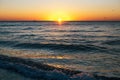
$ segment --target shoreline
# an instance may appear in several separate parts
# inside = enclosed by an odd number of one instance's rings
[[[42,79],[43,80],[83,80],[81,79],[86,80],[120,80],[120,78],[115,77],[111,77],[99,76],[94,73],[90,73],[79,71],[75,71],[67,69],[59,68],[58,68],[44,64],[43,64],[39,62],[35,62],[29,59],[18,58],[16,57],[11,57],[3,55],[0,55],[0,68],[3,69],[14,72],[28,78],[40,80]]]

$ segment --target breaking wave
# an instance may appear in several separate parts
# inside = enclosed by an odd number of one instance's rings
[[[15,72],[16,73],[23,75],[23,76],[39,80],[119,80],[120,78],[110,77],[98,76],[94,73],[90,73],[79,71],[73,71],[68,69],[58,68],[46,65],[39,62],[33,62],[32,60],[19,58],[14,57],[10,57],[2,55],[0,55],[0,68]]]

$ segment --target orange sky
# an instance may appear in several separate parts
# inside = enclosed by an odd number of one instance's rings
[[[65,21],[76,20],[86,21],[102,20],[111,21],[115,20],[120,21],[120,0],[0,0],[0,19],[1,21],[6,20],[40,20],[56,20],[60,19]]]

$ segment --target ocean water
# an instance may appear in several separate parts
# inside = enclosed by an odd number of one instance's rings
[[[38,62],[52,66],[59,68],[69,69],[71,70],[87,72],[94,73],[101,76],[113,77],[117,77],[120,78],[120,22],[63,22],[61,25],[56,22],[0,22],[0,55],[6,55],[12,57],[19,57],[19,58],[32,60],[34,62]]]

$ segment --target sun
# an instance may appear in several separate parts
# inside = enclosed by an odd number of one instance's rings
[[[58,11],[50,14],[49,13],[48,20],[52,21],[56,21],[60,23],[64,21],[68,21],[72,20],[71,16],[69,16],[71,15],[66,12],[62,11]]]
[[[68,12],[64,11],[56,11],[54,12],[53,10],[53,12],[49,14],[47,19],[51,21],[55,21],[58,25],[62,25],[64,22],[68,21],[72,21],[73,20],[73,16]]]
[[[59,25],[61,25],[63,21],[62,22],[62,18],[58,18],[57,22],[58,22]]]
[[[58,18],[58,22],[61,22],[62,20],[62,18]]]

